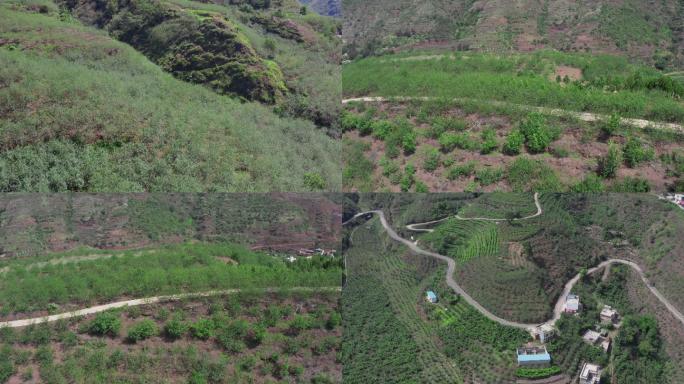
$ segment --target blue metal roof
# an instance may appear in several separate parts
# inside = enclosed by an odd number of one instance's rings
[[[427,293],[426,293],[428,298],[431,299],[435,299],[437,298],[436,294],[432,291],[427,291]]]
[[[548,362],[552,361],[550,356],[547,351],[547,353],[537,354],[530,354],[518,355],[518,362]]]

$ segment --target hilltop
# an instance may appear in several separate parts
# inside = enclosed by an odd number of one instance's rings
[[[396,0],[389,3],[381,0],[343,0],[345,15],[344,35],[346,42],[345,52],[351,57],[372,55],[388,51],[422,47],[434,47],[492,52],[530,51],[544,48],[570,52],[610,53],[624,55],[662,68],[683,66],[684,54],[682,40],[684,36],[684,6],[678,0],[652,1],[626,0],[575,1],[553,0],[526,0],[513,2],[502,0],[487,1],[467,0],[446,1],[440,0],[415,1],[411,0]]]
[[[286,2],[267,8],[245,4],[216,5],[190,1],[136,0],[106,7],[95,1],[3,1],[0,16],[0,122],[3,134],[0,143],[0,191],[201,191],[338,190],[340,185],[339,152],[335,136],[339,103],[339,21],[313,14],[300,15],[298,2]]]

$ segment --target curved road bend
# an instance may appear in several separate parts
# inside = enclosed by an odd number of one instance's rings
[[[174,295],[158,296],[115,302],[60,314],[12,321],[0,322],[0,328],[8,327],[14,328],[72,318],[102,312],[113,309],[119,308],[152,304],[160,302],[176,301],[188,298],[197,298],[239,293],[241,289],[230,289],[226,290],[219,290],[196,293],[189,293]],[[341,287],[294,287],[296,288],[283,289],[290,291],[341,291]],[[279,288],[265,288],[263,292],[275,292],[283,290]]]
[[[465,291],[453,278],[456,267],[456,262],[450,257],[422,249],[412,242],[399,236],[388,224],[383,212],[378,210],[359,213],[343,224],[346,224],[355,218],[367,214],[377,214],[380,218],[381,223],[391,238],[403,244],[416,253],[432,257],[446,262],[448,266],[446,276],[447,285],[481,313],[488,318],[502,325],[508,326],[531,331],[538,326],[546,324],[553,325],[560,318],[563,311],[564,303],[564,299],[571,291],[575,284],[579,281],[581,274],[578,274],[567,282],[562,293],[559,297],[554,307],[553,317],[545,322],[532,324],[528,323],[522,323],[506,320],[490,312],[469,295]],[[669,311],[680,321],[684,324],[684,315],[661,294],[647,279],[644,274],[642,269],[637,264],[627,260],[617,259],[610,259],[601,263],[597,266],[587,270],[587,274],[591,274],[611,264],[621,264],[629,266],[637,272],[642,280],[648,288]]]

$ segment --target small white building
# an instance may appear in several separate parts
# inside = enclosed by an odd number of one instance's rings
[[[579,379],[579,384],[599,384],[601,376],[602,369],[599,365],[588,363],[584,363],[580,372]]]
[[[538,339],[540,342],[545,343],[549,340],[555,336],[556,332],[555,328],[549,324],[543,324],[535,328],[532,332],[533,338]]]
[[[566,297],[564,312],[573,314],[579,312],[581,307],[580,299],[579,296],[572,294],[568,294]]]
[[[610,306],[604,305],[604,306],[600,313],[600,319],[602,323],[607,324],[613,324],[617,322],[619,317],[618,312]]]

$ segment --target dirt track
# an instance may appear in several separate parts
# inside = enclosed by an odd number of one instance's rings
[[[106,311],[112,309],[158,303],[159,302],[177,301],[187,298],[196,298],[239,293],[241,289],[230,289],[226,290],[219,290],[196,293],[190,293],[174,295],[158,296],[116,302],[87,308],[75,311],[54,315],[25,319],[4,322],[0,322],[0,328],[6,327],[13,328],[22,327],[34,324],[57,321]],[[283,290],[294,291],[340,291],[342,287],[321,287],[317,288],[311,287],[296,287],[287,289],[271,288],[266,288],[261,291],[268,292],[275,292]]]
[[[496,106],[516,106],[525,110],[534,111],[553,116],[571,116],[579,120],[588,122],[605,121],[610,117],[606,115],[586,112],[569,111],[561,109],[516,104],[498,101],[481,101]],[[648,128],[667,130],[684,133],[684,126],[673,123],[658,122],[641,119],[629,118],[621,118],[621,123],[643,129]],[[375,102],[420,100],[425,101],[437,99],[432,97],[421,97],[400,96],[396,97],[363,97],[343,99],[341,103],[346,104],[353,102]],[[476,101],[472,99],[454,98],[453,102]]]

